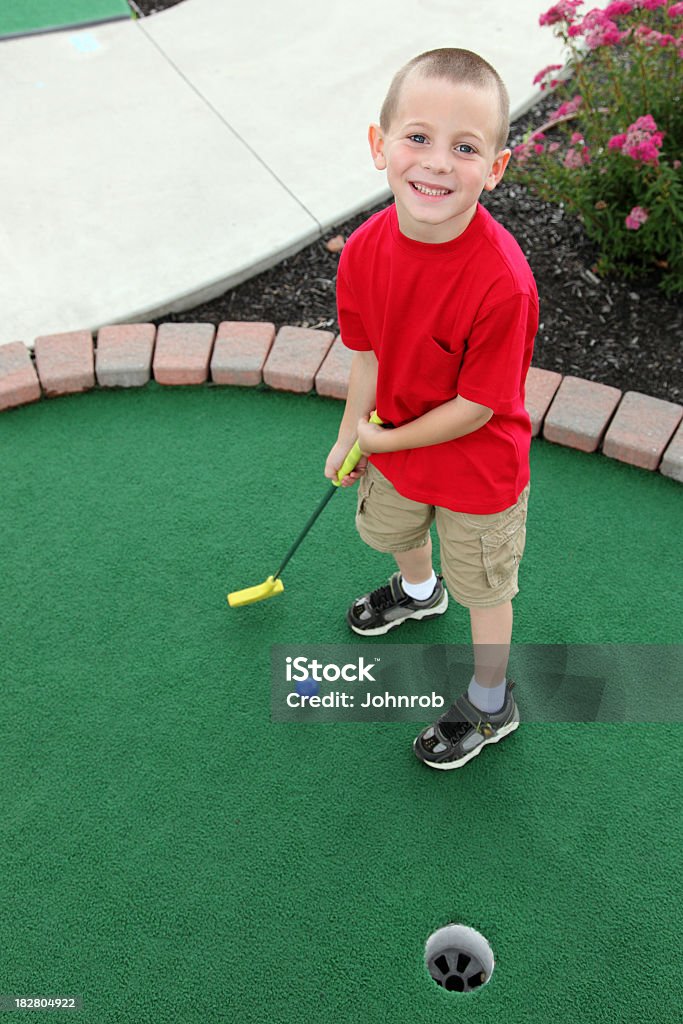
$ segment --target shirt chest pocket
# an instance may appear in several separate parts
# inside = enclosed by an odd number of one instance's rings
[[[416,373],[416,386],[422,393],[425,398],[454,398],[457,393],[458,378],[466,347],[465,341],[454,346],[429,334],[420,348]]]

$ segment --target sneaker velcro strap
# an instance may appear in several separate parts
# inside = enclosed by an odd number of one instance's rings
[[[479,714],[466,696],[462,695],[455,702],[448,710],[445,714],[440,717],[439,721],[454,722],[468,722],[476,728],[481,720]]]
[[[473,726],[477,732],[481,733],[486,739],[493,735],[494,730],[491,724],[482,720],[481,715],[478,710],[474,707],[466,696],[462,695],[455,702],[449,710],[439,718],[439,722],[466,722]]]

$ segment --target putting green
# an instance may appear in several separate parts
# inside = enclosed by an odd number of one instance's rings
[[[528,724],[457,772],[432,772],[411,755],[414,724],[283,725],[270,722],[270,644],[351,643],[343,615],[351,598],[387,578],[391,560],[364,548],[353,531],[354,492],[339,492],[287,568],[283,595],[240,610],[227,608],[226,592],[262,582],[271,573],[327,486],[321,469],[341,417],[341,402],[264,391],[150,386],[142,390],[106,391],[43,402],[2,415],[0,427],[2,691],[1,752],[3,907],[0,928],[0,993],[83,996],[82,1024],[234,1021],[244,1022],[462,1022],[520,1024],[679,1021],[681,980],[681,724]],[[674,538],[680,533],[680,485],[654,474],[538,441],[532,446],[532,486],[526,551],[515,609],[515,640],[526,643],[678,643],[681,637]],[[477,928],[492,945],[497,964],[490,983],[469,996],[446,992],[429,979],[422,956],[428,934],[451,921]],[[386,642],[446,644],[468,641],[467,612],[454,603],[446,616],[427,624],[407,623]],[[643,703],[656,680],[642,679]],[[523,717],[524,679],[517,688]]]
[[[61,30],[134,17],[133,12],[126,0],[11,0],[11,2],[0,5],[0,37],[29,34],[51,30]]]

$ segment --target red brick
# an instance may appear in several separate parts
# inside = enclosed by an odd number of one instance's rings
[[[659,472],[680,482],[683,483],[683,423],[681,423],[664,452],[662,460],[659,467]]]
[[[246,386],[255,386],[261,383],[263,378],[263,368],[275,336],[275,326],[270,322],[253,322],[227,321],[220,323],[211,361],[211,379],[215,384]]]
[[[39,337],[35,339],[35,353],[37,372],[46,397],[50,397],[86,391],[95,386],[93,339],[90,331],[82,330]]]
[[[14,342],[0,345],[0,411],[36,401],[41,398],[41,389],[37,374],[30,357],[30,352],[23,342]]]
[[[149,382],[151,375],[151,363],[156,331],[155,324],[121,324],[104,326],[98,330],[96,352],[96,374],[99,385],[103,387],[130,387],[143,386]]]
[[[587,452],[596,451],[622,394],[619,389],[571,376],[565,376],[546,415],[543,430],[543,437],[550,441]]]
[[[628,391],[624,395],[604,439],[602,450],[604,455],[649,470],[656,470],[667,445],[683,416],[683,406],[632,391]]]
[[[525,406],[531,420],[532,430],[532,436],[538,436],[545,416],[555,394],[562,381],[562,374],[555,372],[541,369],[531,366],[527,374],[525,393]]]
[[[302,393],[312,390],[316,374],[334,339],[334,333],[299,327],[285,326],[279,330],[263,370],[263,379],[268,386],[281,390],[287,390]]]
[[[315,378],[315,389],[319,395],[345,400],[347,396],[351,365],[353,352],[344,345],[340,336],[338,336],[329,350]]]
[[[208,379],[209,365],[216,328],[212,323],[164,323],[158,327],[153,363],[153,372],[156,381],[163,385],[193,385],[205,383]]]

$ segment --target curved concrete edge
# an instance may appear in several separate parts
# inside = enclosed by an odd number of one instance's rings
[[[164,386],[198,385],[267,388],[342,400],[346,398],[352,353],[333,332],[262,322],[222,321],[217,327],[210,323],[120,324],[102,326],[95,341],[90,331],[77,331],[38,337],[33,352],[21,341],[0,346],[0,411],[15,409],[32,402],[95,389],[141,387],[153,380]],[[531,366],[527,379],[525,402],[532,422],[532,435],[568,448],[601,455],[683,482],[683,406],[659,399]]]
[[[0,167],[0,259],[7,267],[0,280],[4,341],[26,341],[58,331],[97,330],[104,324],[142,322],[190,309],[272,266],[390,195],[385,174],[373,166],[367,140],[368,123],[377,119],[387,88],[398,67],[417,53],[437,46],[458,45],[473,49],[492,62],[507,84],[513,121],[540,93],[532,81],[535,70],[563,59],[562,42],[540,25],[538,0],[518,0],[513,16],[496,0],[470,4],[453,0],[351,0],[342,6],[306,4],[298,0],[265,0],[257,9],[220,0],[188,0],[156,15],[4,41],[0,71],[0,111],[5,149],[13,156]]]

